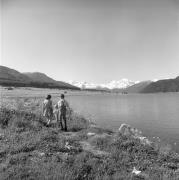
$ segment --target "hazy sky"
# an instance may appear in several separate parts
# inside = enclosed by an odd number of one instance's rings
[[[29,72],[40,71],[58,80],[62,80],[66,81],[71,80],[84,81],[98,83],[104,83],[113,80],[118,80],[122,78],[127,78],[133,80],[145,80],[149,79],[173,77],[179,75],[179,0],[1,0],[1,13],[2,36],[1,45],[1,60],[3,65],[13,68],[22,72]]]

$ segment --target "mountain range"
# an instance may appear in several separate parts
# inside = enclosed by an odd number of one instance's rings
[[[96,84],[84,82],[70,81],[68,82],[71,84],[81,88],[82,89],[86,89],[91,90],[93,89],[98,90],[102,90],[119,93],[148,93],[167,92],[179,92],[179,76],[173,79],[153,80],[151,80],[144,81],[138,82],[140,81],[134,82],[127,79],[122,79],[119,81],[112,81],[108,83],[104,84]]]
[[[114,92],[127,93],[146,93],[167,92],[179,92],[179,76],[173,79],[165,79],[156,81],[150,81],[135,82],[127,79],[123,79],[116,81],[112,81],[108,83],[104,84],[97,84],[84,82],[70,81],[67,83],[62,81],[58,81],[51,78],[45,74],[43,73],[38,72],[34,72],[22,73],[4,66],[0,66],[0,85],[5,86],[18,86],[22,87],[26,86],[30,87],[49,88],[67,89],[78,90],[85,90]]]
[[[98,84],[83,82],[71,81],[67,82],[82,89],[106,89],[110,90],[115,89],[124,89],[133,85],[139,82],[134,82],[130,80],[126,79],[122,79],[118,81],[116,81],[114,80],[108,83],[104,84]]]

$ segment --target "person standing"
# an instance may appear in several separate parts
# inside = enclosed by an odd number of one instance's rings
[[[52,104],[51,95],[47,95],[46,99],[44,100],[42,109],[43,113],[43,116],[46,117],[47,121],[47,125],[49,125],[52,119],[53,115],[53,108]]]
[[[60,116],[60,121],[61,129],[67,131],[67,126],[66,117],[67,109],[69,108],[69,104],[68,103],[65,99],[65,98],[64,94],[61,94],[61,98],[59,102],[58,101],[58,105]],[[63,121],[64,123],[64,128],[63,125]]]

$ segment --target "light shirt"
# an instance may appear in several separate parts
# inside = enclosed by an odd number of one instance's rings
[[[67,108],[69,108],[69,106],[68,102],[64,99],[60,99],[58,102],[58,107],[61,111],[61,108],[63,105]]]

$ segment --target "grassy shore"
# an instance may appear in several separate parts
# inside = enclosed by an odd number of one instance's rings
[[[103,129],[91,123],[81,116],[72,111],[68,115],[68,132],[61,131],[56,124],[52,124],[51,127],[46,127],[43,117],[39,113],[35,113],[28,110],[22,110],[18,109],[14,110],[2,107],[0,113],[0,144],[0,180],[17,179],[27,179],[31,180],[40,179],[55,180],[59,179],[72,180],[80,180],[84,179],[103,180],[116,179],[114,180],[141,179],[152,179],[156,180],[169,179],[179,179],[179,155],[173,152],[162,149],[155,144],[149,145],[143,145],[140,141],[129,136],[125,136],[117,132],[113,132],[110,130]],[[138,175],[133,174],[132,171],[134,167],[142,172]]]
[[[26,180],[64,180],[114,180],[132,180],[136,179],[157,180],[179,180],[179,155],[166,147],[162,147],[155,142],[150,145],[142,144],[140,140],[136,139],[131,136],[126,136],[118,132],[114,132],[110,130],[100,128],[80,115],[71,110],[68,114],[68,132],[62,132],[55,122],[50,127],[46,127],[44,118],[41,115],[41,106],[43,99],[50,90],[32,89],[17,89],[11,91],[3,90],[3,97],[0,109],[0,180],[18,180],[22,179]],[[50,91],[55,101],[61,92],[56,89],[54,92]],[[132,172],[134,167],[141,172],[137,175]],[[71,95],[79,92],[66,92]]]

